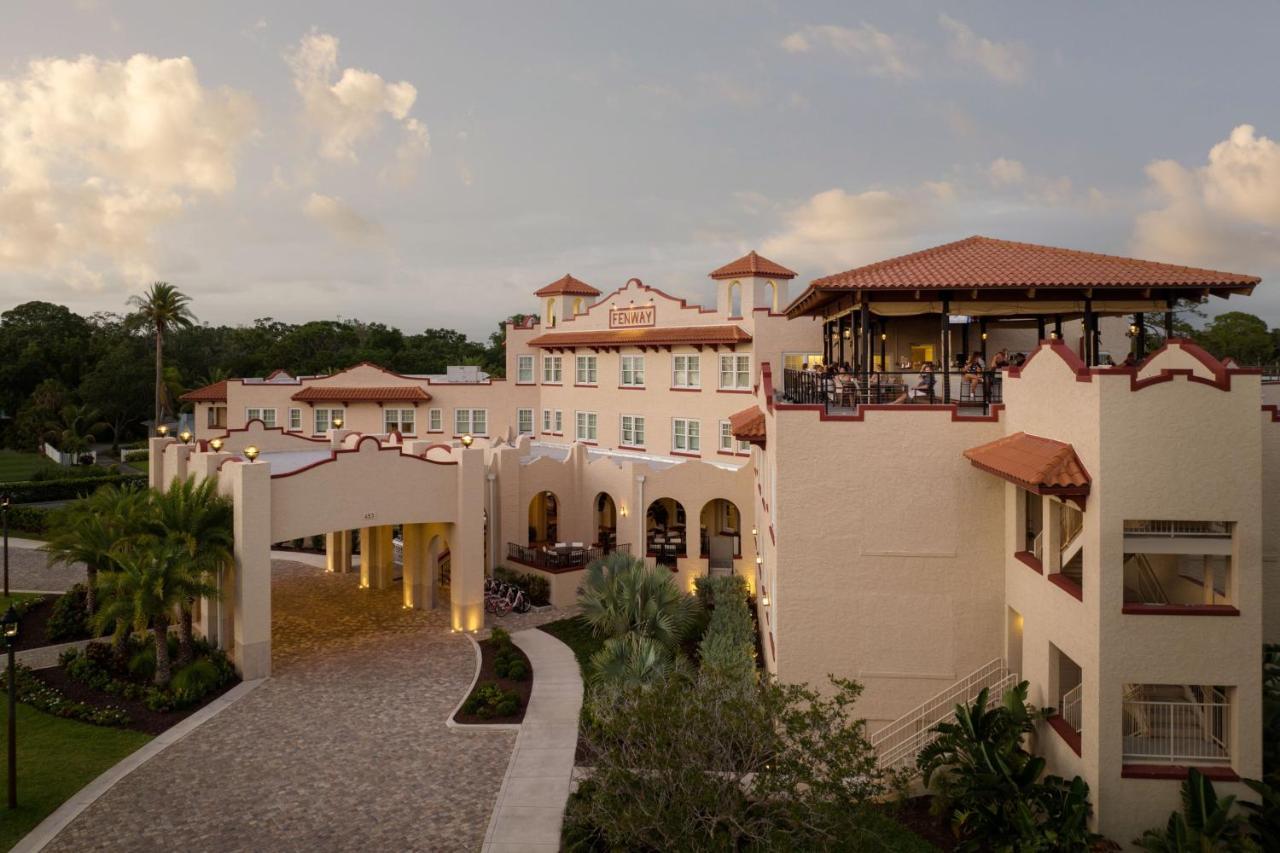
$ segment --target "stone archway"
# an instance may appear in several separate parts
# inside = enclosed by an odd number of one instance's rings
[[[683,505],[674,498],[660,497],[651,501],[646,511],[645,526],[646,555],[665,565],[674,566],[678,558],[686,557],[688,553],[688,541],[687,518]]]
[[[742,553],[741,514],[735,503],[723,498],[716,498],[707,502],[701,510],[699,523],[700,531],[700,556],[708,560],[708,570],[732,571],[734,558],[740,558]]]
[[[528,517],[528,546],[533,546],[557,542],[560,533],[559,502],[554,492],[543,490],[534,495],[529,504]]]
[[[618,514],[616,504],[611,495],[602,491],[596,495],[593,505],[595,524],[595,541],[606,554],[616,548]]]

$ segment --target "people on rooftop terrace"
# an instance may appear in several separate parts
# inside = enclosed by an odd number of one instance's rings
[[[976,394],[977,389],[981,386],[983,381],[984,365],[980,353],[975,352],[970,354],[963,366],[962,379],[967,386],[971,395]]]
[[[906,402],[909,398],[913,399],[923,397],[929,400],[933,399],[936,381],[933,364],[931,361],[925,361],[922,365],[919,379],[916,385],[907,389],[894,400],[892,404],[900,404]]]

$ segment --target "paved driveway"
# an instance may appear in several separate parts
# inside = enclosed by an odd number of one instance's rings
[[[473,675],[474,651],[466,637],[448,632],[446,612],[402,610],[398,591],[359,590],[356,575],[329,575],[299,563],[275,561],[273,582],[274,678],[124,779],[71,823],[46,849],[59,851],[169,849],[189,851],[478,850],[514,745],[513,731],[461,732],[445,727],[445,718],[464,694]]]

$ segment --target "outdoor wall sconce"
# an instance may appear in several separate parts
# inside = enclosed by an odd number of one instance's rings
[[[770,606],[770,599],[767,594],[761,597],[761,604],[765,607]]]
[[[1135,323],[1131,323],[1128,328],[1128,333],[1127,333],[1130,338],[1135,338],[1139,336],[1139,326]]]
[[[988,340],[988,333],[984,331],[981,334],[981,338],[984,342]]]
[[[847,340],[851,339],[851,329],[846,327],[843,331],[843,337]]]
[[[1057,332],[1055,331],[1050,331],[1049,336],[1051,340],[1056,340],[1059,336]]]
[[[334,429],[341,429],[343,425],[344,421],[342,417],[338,417],[333,419],[332,423]]]
[[[619,515],[624,518],[627,517],[627,509],[625,505],[624,505],[619,508]]]
[[[882,332],[880,335],[880,340],[883,342],[887,340],[887,333]]]
[[[190,443],[192,435],[189,430],[184,430],[178,435],[184,444]]]
[[[215,438],[210,441],[210,446],[214,452],[220,452],[223,446],[223,442],[221,438]]]
[[[758,534],[758,529],[754,526],[751,530],[751,535],[753,536],[757,536]]]
[[[472,446],[474,439],[472,435],[468,433],[469,434],[464,434],[461,438],[461,443],[465,448],[469,448]]]
[[[763,560],[761,556],[756,556],[755,561],[757,565],[758,566],[762,565]]]
[[[255,446],[251,445],[246,447],[243,452],[250,462],[254,462],[259,454],[259,449]]]
[[[160,424],[157,428],[157,432],[159,436],[163,437],[167,436],[168,431],[168,427],[164,424]]]

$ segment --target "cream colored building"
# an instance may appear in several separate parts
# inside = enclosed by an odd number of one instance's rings
[[[1280,635],[1280,596],[1262,579],[1275,560],[1276,530],[1264,520],[1280,483],[1280,424],[1256,372],[1222,364],[1178,339],[1147,356],[1136,333],[1181,300],[1249,293],[1258,279],[980,238],[971,239],[817,280],[802,293],[791,293],[792,272],[753,253],[714,271],[715,307],[695,306],[633,279],[607,295],[568,275],[536,292],[537,318],[507,328],[506,379],[458,367],[441,376],[401,376],[366,363],[329,376],[235,379],[190,393],[199,430],[191,440],[153,439],[152,483],[213,475],[236,500],[237,563],[222,578],[223,598],[202,608],[201,623],[249,675],[270,672],[270,544],[324,533],[332,572],[352,570],[352,531],[359,530],[361,582],[374,587],[399,583],[407,607],[449,606],[455,630],[483,625],[483,577],[497,564],[546,575],[556,604],[572,604],[585,562],[611,549],[628,550],[672,571],[684,587],[707,573],[742,573],[756,596],[764,666],[785,680],[824,683],[827,673],[859,679],[867,688],[859,705],[885,762],[909,764],[929,726],[979,689],[1029,679],[1034,701],[1060,709],[1035,740],[1054,772],[1090,782],[1100,831],[1124,840],[1168,816],[1187,766],[1202,767],[1236,792],[1235,779],[1260,775],[1260,657],[1263,638]],[[806,365],[848,362],[850,376],[829,382]],[[982,353],[989,368],[964,377],[957,356]],[[1029,356],[1021,366],[989,367],[999,351]],[[918,376],[925,361],[941,363],[930,390]],[[392,562],[394,528],[403,535],[403,563]],[[1102,366],[1132,352],[1135,366]]]

